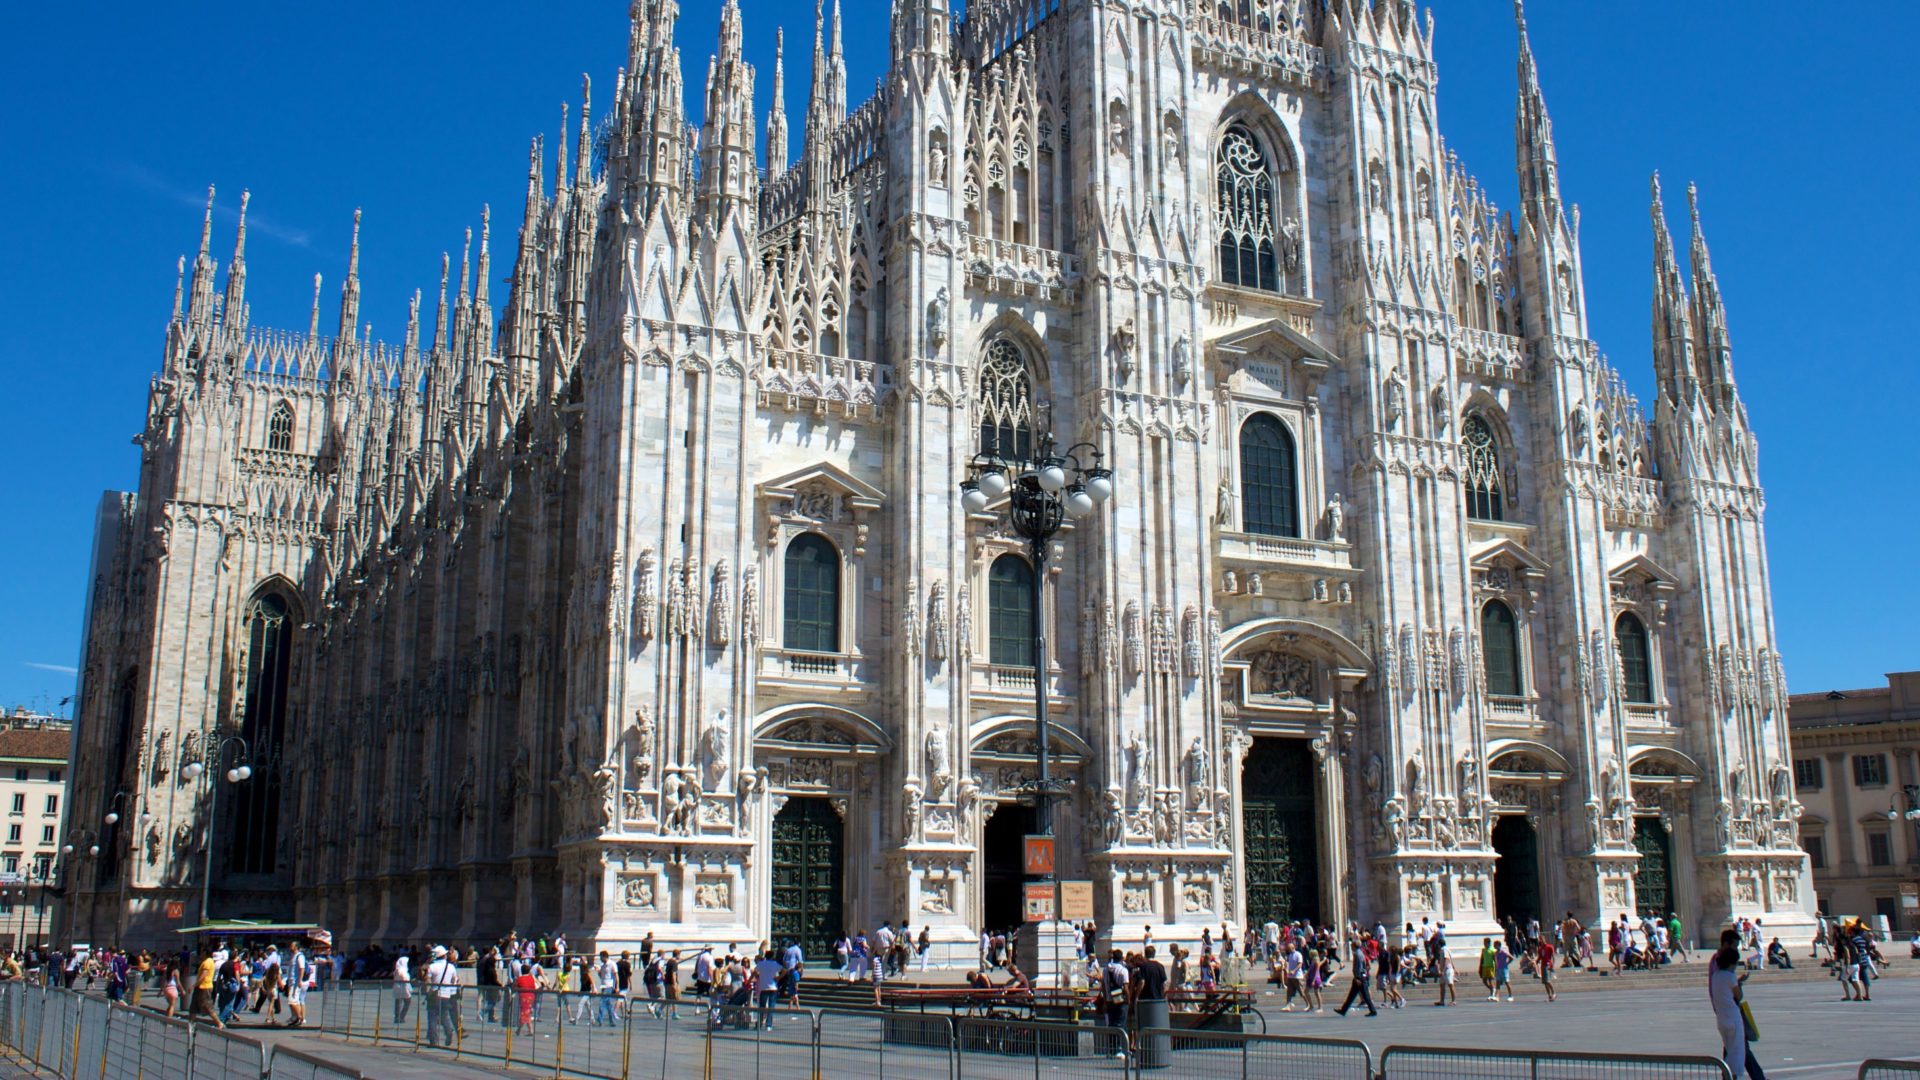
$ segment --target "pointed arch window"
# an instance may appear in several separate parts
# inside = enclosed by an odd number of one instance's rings
[[[291,451],[293,447],[294,421],[293,411],[289,403],[283,401],[276,404],[271,411],[268,422],[267,441],[268,449],[275,451]]]
[[[783,647],[788,650],[814,652],[839,652],[840,581],[838,552],[830,540],[816,533],[803,533],[792,540],[785,554],[783,612]]]
[[[1002,666],[1034,667],[1033,641],[1036,629],[1036,614],[1033,595],[1034,573],[1031,564],[1020,555],[1008,554],[1000,557],[992,565],[989,575],[989,655],[991,663]]]
[[[981,369],[978,392],[980,452],[1014,460],[1027,460],[1032,454],[1034,410],[1031,374],[1023,350],[1011,340],[1003,336],[989,342]]]
[[[1243,425],[1240,438],[1243,528],[1248,533],[1288,537],[1300,537],[1300,517],[1298,504],[1297,457],[1294,439],[1284,423],[1268,413],[1256,413]]]
[[[226,871],[235,875],[268,875],[278,870],[280,815],[283,801],[280,763],[287,722],[294,649],[293,636],[297,621],[291,600],[280,592],[268,591],[256,598],[248,612],[246,637],[244,709],[239,726],[245,740],[254,774],[221,803],[232,806]]]
[[[1504,521],[1506,497],[1498,443],[1490,426],[1482,416],[1472,415],[1462,424],[1462,441],[1466,479],[1467,516],[1475,520]]]
[[[1481,616],[1481,629],[1484,657],[1484,671],[1488,694],[1502,696],[1518,696],[1523,693],[1520,669],[1520,653],[1516,621],[1513,611],[1503,601],[1493,600],[1484,605]]]
[[[1220,279],[1224,284],[1275,292],[1280,291],[1277,252],[1275,186],[1268,156],[1247,127],[1233,124],[1222,137],[1216,154],[1217,194],[1215,209]]]
[[[1629,612],[1623,614],[1617,619],[1615,629],[1616,643],[1619,654],[1623,697],[1629,703],[1654,704],[1652,681],[1650,639],[1644,624],[1636,614]]]

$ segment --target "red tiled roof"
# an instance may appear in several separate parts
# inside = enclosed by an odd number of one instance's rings
[[[0,729],[0,758],[64,761],[68,758],[71,731],[63,729]]]

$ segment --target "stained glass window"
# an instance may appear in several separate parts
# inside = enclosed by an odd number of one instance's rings
[[[988,345],[980,375],[978,397],[980,432],[980,452],[1017,460],[1029,459],[1032,449],[1034,412],[1031,377],[1022,350],[1009,338],[997,337]]]
[[[1274,182],[1266,154],[1248,130],[1235,124],[1226,131],[1217,150],[1217,195],[1215,214],[1218,235],[1219,277],[1224,284],[1279,292]]]
[[[1468,416],[1462,427],[1462,440],[1467,486],[1467,514],[1469,518],[1493,521],[1504,521],[1505,496],[1498,444],[1490,427],[1481,416]]]
[[[1250,417],[1241,430],[1241,476],[1244,505],[1244,532],[1297,538],[1300,534],[1297,489],[1295,444],[1285,425],[1272,415],[1260,413]]]

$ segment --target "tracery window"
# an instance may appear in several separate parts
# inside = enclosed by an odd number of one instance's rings
[[[1493,521],[1503,521],[1506,497],[1497,441],[1490,426],[1481,416],[1468,416],[1462,426],[1462,440],[1466,478],[1467,517],[1475,519]]]
[[[980,453],[1024,461],[1032,455],[1034,412],[1031,375],[1021,348],[1007,337],[996,337],[987,347],[981,370],[978,393]]]
[[[1523,692],[1520,674],[1520,655],[1516,619],[1511,609],[1502,601],[1492,600],[1482,608],[1481,629],[1487,692],[1492,695],[1518,696]]]
[[[291,601],[279,592],[263,592],[252,604],[247,618],[244,695],[240,734],[244,737],[254,775],[248,781],[234,786],[232,799],[222,798],[222,805],[232,805],[227,870],[235,874],[274,874],[282,849],[279,840],[280,811],[283,804],[280,761],[286,725],[293,664],[293,634],[297,622]]]
[[[269,416],[267,439],[268,449],[276,451],[290,451],[293,447],[293,436],[294,418],[291,406],[287,402],[283,401],[275,405]]]
[[[1275,186],[1267,155],[1246,127],[1235,125],[1226,129],[1217,152],[1217,196],[1215,209],[1220,279],[1224,284],[1280,292],[1277,257]]]
[[[1034,667],[1033,643],[1036,618],[1033,594],[1034,577],[1031,565],[1020,555],[1006,554],[993,563],[989,573],[989,661],[997,666]]]
[[[837,551],[831,541],[817,533],[802,533],[789,543],[785,557],[783,612],[783,647],[789,650],[815,652],[837,652],[839,648],[839,560]]]
[[[1300,534],[1296,470],[1297,457],[1293,437],[1281,421],[1268,413],[1256,413],[1243,425],[1240,438],[1242,495],[1244,505],[1243,526],[1244,532],[1297,538]]]
[[[1651,680],[1651,656],[1649,635],[1644,625],[1637,615],[1629,612],[1621,615],[1616,622],[1615,633],[1620,660],[1624,699],[1629,703],[1650,704],[1654,701]]]

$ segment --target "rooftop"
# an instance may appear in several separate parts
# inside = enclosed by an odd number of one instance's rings
[[[69,728],[0,728],[0,759],[4,759],[66,762],[68,755],[71,733]]]

